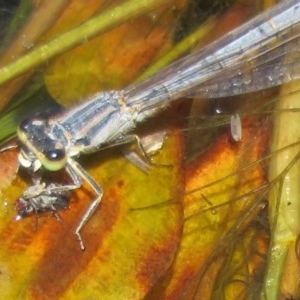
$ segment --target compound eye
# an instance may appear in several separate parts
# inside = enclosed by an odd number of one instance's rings
[[[46,158],[50,161],[57,162],[55,161],[60,161],[65,158],[65,153],[64,149],[50,149],[52,150],[48,150],[44,153]]]
[[[64,149],[52,149],[44,152],[44,158],[42,161],[42,163],[47,170],[52,171],[57,171],[65,167],[67,160],[66,154]]]
[[[22,198],[20,198],[16,201],[15,206],[16,209],[18,214],[17,219],[19,219],[27,216],[28,215],[33,212],[33,206],[27,201]]]
[[[29,119],[25,119],[25,120],[21,122],[19,126],[19,130],[24,131],[22,132],[27,132],[31,124],[31,121]]]
[[[32,123],[30,119],[25,119],[27,120],[22,121],[19,126],[17,132],[19,138],[22,142],[26,142],[28,138],[27,137],[27,133],[28,135],[32,125]]]
[[[21,142],[26,144],[28,141],[28,140],[32,138],[32,134],[38,130],[39,130],[43,129],[46,125],[45,120],[36,118],[34,119],[26,119],[20,123],[20,124],[17,131],[18,136]]]

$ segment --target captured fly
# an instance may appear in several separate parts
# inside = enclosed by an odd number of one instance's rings
[[[17,211],[17,215],[16,219],[18,220],[22,218],[33,214],[37,214],[45,212],[52,212],[55,217],[61,222],[58,211],[63,210],[68,208],[69,204],[69,191],[65,190],[66,189],[61,190],[61,186],[51,183],[47,188],[45,183],[42,183],[31,186],[26,189],[21,197],[16,201],[15,206]]]

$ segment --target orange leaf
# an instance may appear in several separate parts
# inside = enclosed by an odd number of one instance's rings
[[[250,118],[243,121],[243,140],[237,143],[233,141],[229,133],[222,134],[211,147],[192,164],[187,167],[186,196],[184,200],[184,212],[185,218],[182,241],[173,266],[174,270],[166,292],[170,300],[174,299],[175,295],[206,295],[205,298],[209,298],[218,285],[215,282],[222,267],[228,266],[225,262],[226,254],[231,257],[234,245],[242,245],[244,242],[237,240],[239,236],[247,235],[247,226],[256,219],[257,213],[265,206],[260,202],[265,190],[259,190],[266,183],[263,165],[255,162],[264,157],[269,129],[268,121],[262,119]],[[249,267],[253,272],[263,261],[254,253],[248,253],[247,257],[243,257],[244,263],[257,262],[256,266]],[[246,284],[232,285],[233,292],[244,296],[236,299],[244,298],[248,288]],[[245,238],[245,245],[252,241],[253,235],[261,235],[260,229],[254,230],[250,229],[248,238]],[[228,273],[224,273],[225,283],[220,284],[221,293],[232,293],[232,290],[227,291],[226,278],[233,274]],[[234,254],[240,257],[244,248]],[[267,241],[264,235],[262,239],[264,245]],[[229,288],[232,278],[227,278]],[[256,276],[252,272],[249,276]],[[262,251],[266,251],[265,245]]]

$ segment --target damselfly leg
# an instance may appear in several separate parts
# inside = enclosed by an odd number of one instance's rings
[[[75,233],[79,241],[81,250],[84,250],[85,248],[83,240],[81,236],[81,231],[92,215],[100,203],[102,199],[103,191],[101,187],[99,185],[88,173],[81,165],[74,160],[70,160],[68,165],[67,168],[73,172],[77,176],[77,180],[78,179],[80,175],[80,178],[86,181],[93,190],[95,192],[96,196],[92,203],[88,208],[84,215],[82,217],[80,221],[75,230]]]

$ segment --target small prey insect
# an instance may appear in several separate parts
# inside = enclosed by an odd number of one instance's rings
[[[45,212],[51,211],[58,221],[61,221],[58,211],[68,208],[69,204],[69,193],[64,186],[62,190],[60,185],[53,183],[49,184],[47,187],[45,183],[37,183],[34,185],[30,186],[25,190],[20,198],[16,200],[15,207],[17,211],[17,215],[16,220],[20,220],[22,218],[33,214],[37,214]]]
[[[67,185],[42,187],[34,185],[28,189],[19,200],[19,215],[32,211],[36,212],[57,209],[65,195],[69,191],[79,188],[84,180],[88,183],[96,195],[91,205],[81,219],[75,231],[82,250],[84,245],[80,232],[101,201],[103,192],[100,186],[76,160],[79,155],[93,153],[107,147],[136,141],[143,151],[139,137],[131,133],[137,124],[152,116],[166,107],[173,101],[184,96],[191,97],[200,94],[207,98],[230,96],[264,89],[299,78],[300,59],[285,63],[283,58],[286,54],[298,52],[299,38],[296,26],[300,24],[300,16],[299,1],[295,0],[283,1],[215,42],[175,62],[143,82],[131,85],[123,90],[98,93],[78,105],[50,118],[34,118],[22,122],[18,130],[18,136],[21,147],[19,158],[19,163],[33,174],[41,168],[51,171],[65,169],[71,179],[71,184]],[[239,119],[235,118],[232,122],[233,135],[238,141],[241,137]]]

